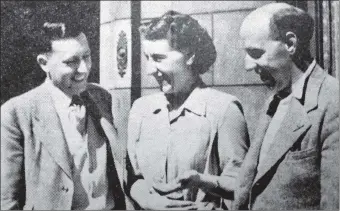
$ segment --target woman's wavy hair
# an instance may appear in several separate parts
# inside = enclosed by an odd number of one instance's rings
[[[168,39],[170,46],[176,50],[183,52],[188,49],[190,53],[195,55],[194,61],[191,66],[193,71],[195,71],[199,74],[202,74],[209,70],[209,67],[215,62],[216,58],[216,50],[212,39],[205,28],[202,27],[198,22],[198,21],[188,15],[182,14],[178,12],[172,10],[167,12],[159,18],[156,18],[152,20],[147,24],[140,26],[140,32],[143,38],[151,41],[163,39]]]

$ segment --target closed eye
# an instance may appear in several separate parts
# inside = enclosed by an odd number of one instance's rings
[[[259,49],[247,48],[246,51],[248,55],[254,59],[258,59],[266,52],[263,50]]]

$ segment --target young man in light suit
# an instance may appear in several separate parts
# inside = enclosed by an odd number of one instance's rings
[[[310,57],[309,44],[313,34],[313,20],[305,11],[284,3],[272,3],[259,8],[248,15],[242,24],[240,34],[244,41],[244,47],[246,52],[245,63],[247,71],[253,70],[260,75],[262,81],[272,90],[275,95],[270,97],[265,105],[255,137],[247,154],[240,171],[238,184],[235,193],[234,209],[268,209],[273,210],[318,209],[339,210],[339,85],[337,80],[329,75]]]
[[[87,39],[83,29],[75,23],[55,23],[47,22],[43,25],[40,39],[37,46],[39,54],[37,58],[38,63],[47,76],[46,81],[38,87],[26,93],[11,99],[1,107],[1,208],[5,210],[10,209],[53,209],[57,210],[86,209],[98,210],[109,209],[126,209],[125,195],[123,191],[123,172],[124,166],[118,155],[125,152],[118,152],[117,131],[113,124],[111,95],[101,87],[87,82],[91,67],[91,53]]]

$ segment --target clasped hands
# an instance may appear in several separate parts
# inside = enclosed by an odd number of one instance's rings
[[[157,193],[163,196],[164,195],[168,195],[190,187],[199,187],[202,185],[201,182],[201,174],[194,170],[189,170],[178,176],[176,179],[169,183],[154,183],[153,188]],[[171,197],[170,195],[170,198],[177,198],[175,197]]]
[[[181,190],[188,188],[193,187],[201,188],[204,184],[202,180],[202,174],[201,174],[194,170],[189,170],[180,175],[173,181],[169,183],[159,183],[155,182],[152,188],[149,193],[148,204],[148,209],[155,209],[162,210],[160,209],[185,210],[197,210],[202,209],[207,210],[213,208],[213,203],[206,202],[202,202],[184,201],[183,196]]]

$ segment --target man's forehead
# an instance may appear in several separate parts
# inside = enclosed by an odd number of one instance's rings
[[[268,39],[270,34],[270,16],[267,14],[258,14],[254,15],[251,15],[247,17],[244,21],[241,26],[240,33],[240,35],[244,40],[245,38],[250,39],[248,38],[255,39]]]
[[[273,16],[279,12],[285,9],[289,9],[294,7],[286,3],[270,3],[255,10],[250,13],[244,20],[241,27],[240,33],[241,37],[243,37],[249,35],[249,36],[258,35],[264,36],[265,35],[270,35],[270,22]]]

